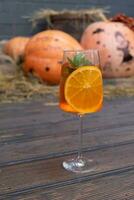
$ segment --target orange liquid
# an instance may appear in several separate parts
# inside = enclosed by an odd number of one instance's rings
[[[64,91],[66,81],[68,77],[68,76],[75,70],[71,68],[68,63],[64,63],[66,64],[63,64],[61,74],[60,89],[60,105],[59,105],[62,110],[66,112],[70,112],[72,113],[79,114],[75,109],[68,104],[65,98]],[[100,110],[101,110],[102,106],[102,102],[100,102],[100,106],[99,107],[96,111],[94,109],[94,112],[96,112]]]
[[[72,71],[72,70],[69,65],[68,63],[64,63],[62,67],[61,75],[60,88],[60,107],[63,111],[68,112],[77,113],[77,111],[72,108],[67,102],[65,99],[64,92],[64,88],[66,80]]]

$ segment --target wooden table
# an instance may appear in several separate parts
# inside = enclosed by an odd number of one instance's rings
[[[83,151],[86,156],[95,160],[97,168],[93,173],[77,174],[69,172],[63,169],[62,164],[63,160],[73,156],[77,153],[78,139],[78,121],[75,116],[63,112],[56,106],[49,105],[44,102],[31,102],[0,105],[0,199],[5,200],[55,200],[134,200],[134,98],[119,99],[106,101],[101,112],[86,116],[84,120],[84,138]]]

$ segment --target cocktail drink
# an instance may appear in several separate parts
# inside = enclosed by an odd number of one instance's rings
[[[83,51],[64,51],[63,63],[61,72],[60,89],[60,108],[64,111],[73,113],[79,116],[80,122],[79,134],[80,138],[80,142],[77,157],[63,162],[63,167],[70,171],[83,173],[88,172],[94,170],[94,161],[90,159],[85,158],[82,154],[82,119],[83,115],[96,112],[100,110],[102,106],[103,100],[103,87],[102,76],[100,68],[99,54],[97,50],[87,50]]]

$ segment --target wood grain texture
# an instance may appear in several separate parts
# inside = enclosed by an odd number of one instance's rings
[[[0,197],[6,196],[4,195],[6,194],[11,195],[15,194],[19,192],[25,193],[25,192],[34,190],[38,190],[38,188],[47,189],[45,188],[50,188],[57,184],[66,184],[66,181],[71,183],[72,179],[74,181],[78,181],[78,177],[81,177],[81,175],[78,175],[66,172],[62,167],[62,164],[63,160],[73,157],[71,156],[64,156],[60,157],[51,159],[33,162],[24,164],[9,166],[2,168],[1,169],[0,178],[1,176],[0,193]],[[112,170],[119,170],[123,168],[125,168],[129,166],[133,166],[134,163],[133,152],[134,143],[126,145],[125,145],[112,148],[104,149],[92,152],[88,152],[84,154],[86,157],[90,158],[94,158],[95,161],[96,159],[96,164],[97,168],[94,170],[96,171],[89,174],[87,172],[87,174],[82,178],[84,182],[84,177],[85,177],[85,181],[87,177],[87,176],[92,177],[96,176],[97,174],[99,175],[102,173],[107,173]]]
[[[64,185],[60,185],[54,188],[43,190],[45,189],[40,189],[36,192],[32,191],[32,192],[27,194],[21,195],[18,194],[14,195],[13,200],[65,200],[115,200],[133,200],[134,198],[134,169],[130,168],[127,168],[119,172],[117,171],[113,171],[106,174],[101,174],[101,176],[96,176],[92,178],[87,177],[87,179],[83,181],[83,180],[79,178],[79,181]],[[12,196],[8,198],[12,200]]]
[[[53,107],[46,106],[41,102],[37,102],[30,104],[12,105],[12,107],[5,106],[5,110],[1,105],[0,110],[0,166],[18,164],[16,163],[30,162],[33,160],[46,159],[55,157],[65,154],[75,153],[77,151],[78,141],[78,121],[76,117],[62,112],[57,107],[53,106]],[[103,110],[99,113],[94,114],[86,116],[84,122],[84,129],[83,133],[84,137],[83,145],[84,151],[93,151],[97,149],[106,148],[110,146],[114,146],[128,142],[128,143],[134,140],[134,133],[133,135],[134,126],[133,119],[134,113],[132,112],[133,102],[132,100],[118,103],[117,101],[113,103],[105,103]],[[125,102],[125,108],[123,105]],[[5,152],[3,157],[3,152]],[[56,140],[52,139],[55,138]]]
[[[0,105],[0,191],[0,199],[3,200],[33,199],[44,200],[60,200],[64,199],[69,200],[106,200],[104,199],[113,200],[132,200],[134,197],[134,159],[133,155],[134,149],[134,114],[133,110],[134,106],[134,98],[126,98],[109,101],[105,101],[102,112],[86,116],[84,122],[84,137],[83,152],[86,157],[96,159],[96,169],[91,173],[87,173],[82,175],[70,173],[62,168],[62,161],[76,155],[78,142],[77,138],[78,121],[75,116],[62,112],[57,106],[48,106],[43,102],[29,102],[18,104],[6,104]]]

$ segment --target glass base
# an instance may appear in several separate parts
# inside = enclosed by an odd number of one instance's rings
[[[82,157],[81,158],[77,158],[71,159],[68,160],[63,162],[63,166],[66,170],[71,171],[77,173],[85,173],[95,171],[96,167],[96,164],[93,160]]]

